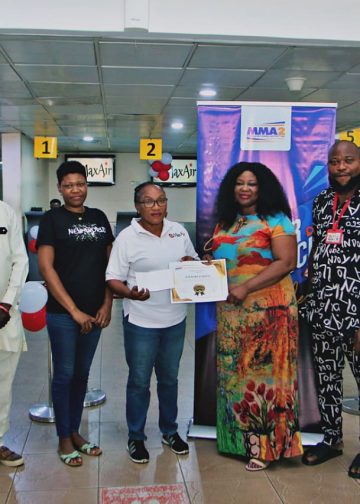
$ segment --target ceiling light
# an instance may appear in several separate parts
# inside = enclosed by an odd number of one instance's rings
[[[303,87],[304,83],[306,79],[305,77],[290,77],[285,79],[287,85],[289,90],[292,91],[301,91]]]
[[[92,142],[94,141],[94,137],[89,135],[87,135],[83,137],[83,141],[88,142]]]
[[[205,88],[201,90],[200,89],[199,95],[203,97],[213,97],[217,95],[217,94],[216,90],[209,88]]]
[[[175,121],[171,124],[171,128],[178,130],[182,129],[184,125],[183,122],[179,121]]]

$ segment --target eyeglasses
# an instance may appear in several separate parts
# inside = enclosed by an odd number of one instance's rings
[[[75,183],[61,184],[61,187],[66,190],[72,190],[76,188],[77,189],[82,189],[86,187],[87,185],[87,183],[85,182],[79,182]]]
[[[145,208],[153,208],[155,205],[156,204],[160,207],[162,207],[166,205],[168,199],[164,197],[158,199],[157,200],[147,199],[143,201],[139,201],[136,203],[143,204]]]

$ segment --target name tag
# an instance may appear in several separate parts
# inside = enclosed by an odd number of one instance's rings
[[[343,230],[339,229],[329,229],[326,234],[325,244],[337,244],[341,245],[343,240]]]

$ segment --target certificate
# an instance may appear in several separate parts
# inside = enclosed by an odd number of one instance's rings
[[[204,261],[187,261],[170,263],[169,267],[173,272],[174,285],[170,291],[171,295],[171,303],[191,303],[217,301],[226,300],[228,295],[228,288],[225,259],[217,259],[210,262]]]

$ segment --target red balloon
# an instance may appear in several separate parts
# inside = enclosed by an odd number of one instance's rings
[[[31,239],[28,243],[28,250],[33,253],[35,254],[37,253],[36,244],[36,239]]]
[[[158,177],[161,181],[165,181],[169,179],[169,172],[165,170],[163,170],[158,173]]]
[[[171,166],[171,162],[170,164],[163,164],[161,172],[162,171],[169,171],[172,165]]]
[[[164,165],[163,164],[160,160],[157,160],[152,163],[151,168],[155,171],[159,172],[163,170]]]
[[[22,312],[21,316],[22,318],[23,327],[29,331],[36,332],[42,330],[46,325],[46,305],[42,309],[37,312],[33,313],[28,313]]]

